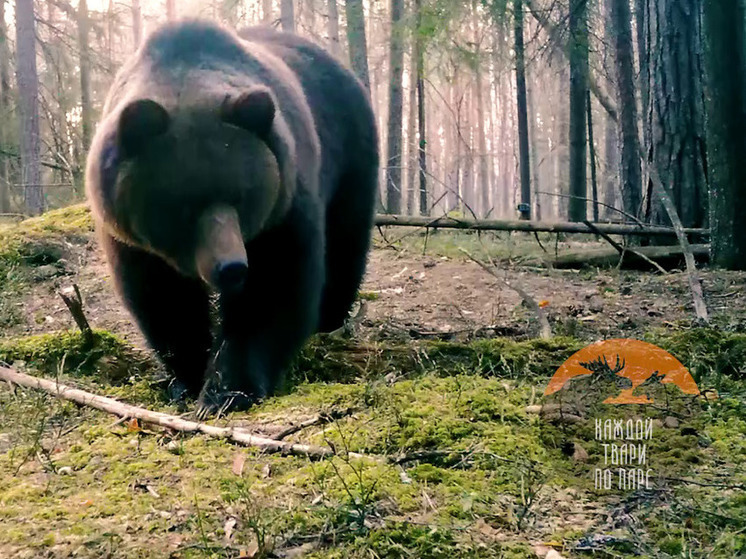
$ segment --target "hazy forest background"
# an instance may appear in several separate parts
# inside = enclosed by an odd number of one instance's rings
[[[452,0],[279,0],[166,0],[117,2],[113,0],[17,0],[0,5],[0,213],[34,214],[83,199],[82,172],[89,143],[108,88],[117,69],[150,30],[167,19],[197,16],[218,19],[233,27],[266,23],[310,37],[350,65],[369,89],[379,123],[382,148],[381,211],[398,214],[442,215],[452,212],[465,217],[581,221],[585,219],[670,223],[653,188],[656,176],[669,191],[684,227],[707,227],[710,188],[723,225],[720,263],[738,267],[739,253],[732,196],[744,187],[728,166],[743,150],[743,11],[738,1],[721,10],[720,3],[697,0],[487,0],[459,2]]]

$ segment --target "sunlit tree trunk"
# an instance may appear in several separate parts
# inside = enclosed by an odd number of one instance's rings
[[[132,0],[131,12],[132,16],[132,20],[133,40],[135,48],[139,47],[141,40],[142,33],[141,28],[141,15],[140,0]]]
[[[403,99],[402,83],[403,65],[403,31],[401,23],[403,16],[403,0],[391,0],[391,23],[389,71],[389,101],[388,120],[386,176],[386,189],[387,195],[386,208],[389,213],[398,214],[401,210],[402,125]]]
[[[44,195],[41,183],[40,160],[39,107],[39,95],[36,57],[36,38],[33,0],[16,0],[15,7],[16,39],[16,75],[17,79],[20,115],[20,129],[21,181],[24,186],[25,209],[28,214],[35,215],[42,213],[44,209]]]
[[[171,21],[176,18],[176,11],[175,0],[166,0],[166,14],[167,20]]]
[[[354,72],[368,90],[370,90],[370,80],[369,76],[366,34],[363,6],[362,0],[345,0],[345,5],[347,24],[347,35],[349,48],[350,62],[352,68]]]
[[[9,60],[10,55],[7,43],[7,29],[5,21],[5,0],[0,0],[0,150],[7,151],[7,141],[10,136],[8,129],[10,122],[10,110],[11,102]],[[10,202],[10,167],[7,153],[0,153],[0,213],[11,211]]]
[[[91,96],[89,34],[89,17],[87,4],[87,0],[79,0],[78,9],[78,32],[79,64],[81,95],[81,118],[82,140],[83,152],[86,153],[89,147],[93,131],[93,121],[91,101]],[[84,167],[83,162],[80,162],[79,167]]]
[[[281,26],[283,31],[288,32],[295,32],[295,13],[293,0],[280,0],[281,18]]]
[[[327,30],[328,34],[330,52],[337,58],[341,58],[341,52],[339,30],[339,20],[337,0],[328,0],[327,4],[328,10]]]
[[[273,17],[272,10],[273,4],[272,0],[262,0],[262,20],[265,25],[269,25],[273,23]]]

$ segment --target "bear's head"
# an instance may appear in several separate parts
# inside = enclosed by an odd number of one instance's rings
[[[200,278],[223,293],[242,285],[247,269],[246,245],[262,231],[284,201],[281,166],[272,144],[273,126],[277,118],[273,95],[267,88],[256,86],[241,94],[227,97],[219,103],[204,104],[175,103],[171,110],[151,99],[138,99],[129,102],[112,115],[111,131],[91,150],[98,155],[88,165],[87,187],[100,219],[107,230],[121,240],[160,256],[185,275]]]

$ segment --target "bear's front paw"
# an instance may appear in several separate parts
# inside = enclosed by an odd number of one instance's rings
[[[196,415],[198,420],[203,420],[213,416],[221,416],[231,411],[244,411],[251,407],[257,400],[257,399],[242,392],[232,391],[216,391],[212,390],[207,392],[203,391],[197,403]]]

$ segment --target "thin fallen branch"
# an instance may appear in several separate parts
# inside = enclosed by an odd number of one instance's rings
[[[619,266],[621,267],[625,254],[628,252],[640,258],[654,267],[660,272],[665,275],[668,274],[666,270],[656,262],[648,257],[644,254],[629,247],[622,246],[608,235],[598,230],[595,225],[588,221],[583,221],[590,228],[594,230],[615,249],[619,252],[621,258]]]
[[[304,421],[292,424],[275,435],[274,439],[281,440],[300,431],[313,426],[322,425],[352,414],[353,410],[350,408],[345,410],[333,410],[330,412],[323,412],[314,417]]]
[[[25,374],[12,369],[0,366],[0,380],[13,384],[46,392],[58,398],[103,411],[124,418],[134,418],[143,422],[164,427],[176,431],[188,433],[201,433],[214,438],[226,439],[237,444],[258,448],[266,452],[296,455],[317,459],[327,458],[335,455],[333,449],[310,445],[289,443],[279,440],[258,436],[237,428],[214,426],[135,406],[68,386],[59,382]],[[349,452],[348,457],[380,461],[384,460],[376,456]]]
[[[585,223],[508,220],[477,220],[472,218],[432,217],[380,214],[375,217],[375,223],[376,227],[391,226],[401,226],[438,229],[458,229],[482,231],[508,231],[591,234],[595,233]],[[611,235],[651,237],[666,236],[672,237],[676,236],[675,228],[653,225],[641,225],[614,223],[599,223],[595,225],[597,229]],[[685,234],[700,235],[708,235],[710,230],[698,228],[688,228],[683,230]]]
[[[534,312],[538,320],[540,327],[540,337],[543,339],[550,339],[552,335],[551,327],[544,309],[539,305],[531,295],[521,288],[513,284],[505,278],[500,277],[496,270],[494,262],[490,259],[492,266],[488,266],[483,262],[476,258],[463,248],[458,248],[461,252],[504,285],[519,294],[528,307]]]
[[[653,184],[654,191],[660,199],[672,224],[685,258],[688,279],[696,317],[704,323],[709,323],[708,310],[704,299],[701,281],[696,267],[694,255],[681,220],[665,186],[662,181],[655,165],[649,165],[641,149],[640,154],[643,167]]]

